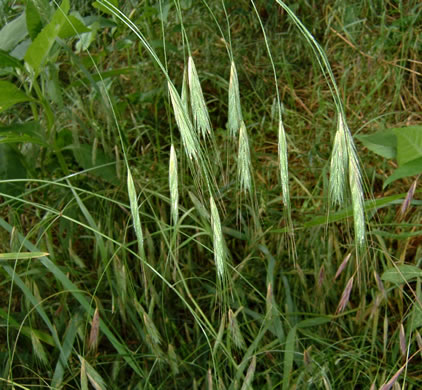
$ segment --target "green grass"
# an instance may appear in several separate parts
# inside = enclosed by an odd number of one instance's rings
[[[358,1],[345,5],[341,2],[303,0],[287,5],[280,1],[126,1],[117,8],[105,0],[100,11],[87,1],[58,6],[35,0],[24,5],[20,2],[0,2],[1,26],[14,21],[26,10],[27,18],[12,36],[23,36],[12,48],[0,38],[0,79],[18,98],[13,104],[0,93],[0,199],[0,381],[6,388],[191,389],[418,389],[421,374],[422,272],[420,190],[412,177],[401,179],[383,189],[383,183],[397,167],[396,160],[376,156],[353,136],[393,127],[421,124],[422,91],[418,83],[422,69],[419,59],[422,9],[420,2]],[[25,55],[25,45],[39,42]]]

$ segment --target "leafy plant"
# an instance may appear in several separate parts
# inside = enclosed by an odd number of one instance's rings
[[[406,126],[408,127],[393,128],[368,135],[361,135],[357,137],[368,149],[386,158],[391,159],[396,158],[398,163],[399,167],[384,183],[384,187],[401,178],[418,175],[422,173],[422,126]]]

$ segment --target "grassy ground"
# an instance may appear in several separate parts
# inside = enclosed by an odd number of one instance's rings
[[[297,1],[284,8],[282,1],[125,1],[119,8],[135,25],[131,27],[117,11],[105,13],[84,1],[70,7],[92,31],[54,40],[36,75],[23,66],[2,69],[1,80],[11,81],[33,99],[2,112],[1,126],[30,123],[30,130],[19,128],[23,138],[0,150],[3,164],[0,213],[0,252],[13,254],[0,261],[1,282],[0,299],[0,379],[7,388],[44,388],[211,389],[418,389],[421,378],[421,273],[403,275],[403,265],[421,267],[421,197],[418,188],[404,216],[399,211],[415,177],[401,179],[383,189],[383,183],[397,166],[396,161],[372,153],[354,136],[422,122],[421,4],[417,1]],[[21,15],[25,8],[21,2],[1,2],[3,25]],[[42,27],[48,24],[56,8],[41,0],[33,2]],[[18,252],[36,252],[31,260],[20,258]],[[20,60],[35,64],[28,55]]]

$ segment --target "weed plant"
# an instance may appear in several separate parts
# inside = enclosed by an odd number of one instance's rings
[[[5,388],[94,389],[419,389],[422,371],[421,214],[417,176],[422,171],[417,148],[404,164],[400,178],[383,187],[410,145],[422,144],[422,103],[420,47],[422,5],[417,1],[307,1],[155,0],[52,2],[37,0],[18,2],[0,0],[0,160],[0,273],[0,382]],[[413,125],[411,132],[393,134],[395,146],[364,137],[383,129]]]

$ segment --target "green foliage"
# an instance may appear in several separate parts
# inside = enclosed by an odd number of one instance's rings
[[[0,295],[0,381],[14,387],[89,388],[168,389],[206,388],[225,389],[296,389],[418,388],[422,317],[421,230],[420,189],[405,178],[422,174],[422,132],[419,102],[422,92],[415,81],[422,70],[416,56],[422,9],[415,0],[394,5],[365,0],[348,6],[323,0],[316,8],[301,0],[289,6],[283,1],[195,1],[187,0],[50,2],[46,0],[30,0],[7,7],[1,1],[0,60],[0,267],[2,291]]]
[[[399,165],[399,167],[384,183],[384,187],[399,179],[406,177],[419,175],[422,171],[422,126],[406,126],[408,127],[393,128],[369,135],[358,136],[358,139],[370,150],[386,158],[391,159],[396,158]]]

